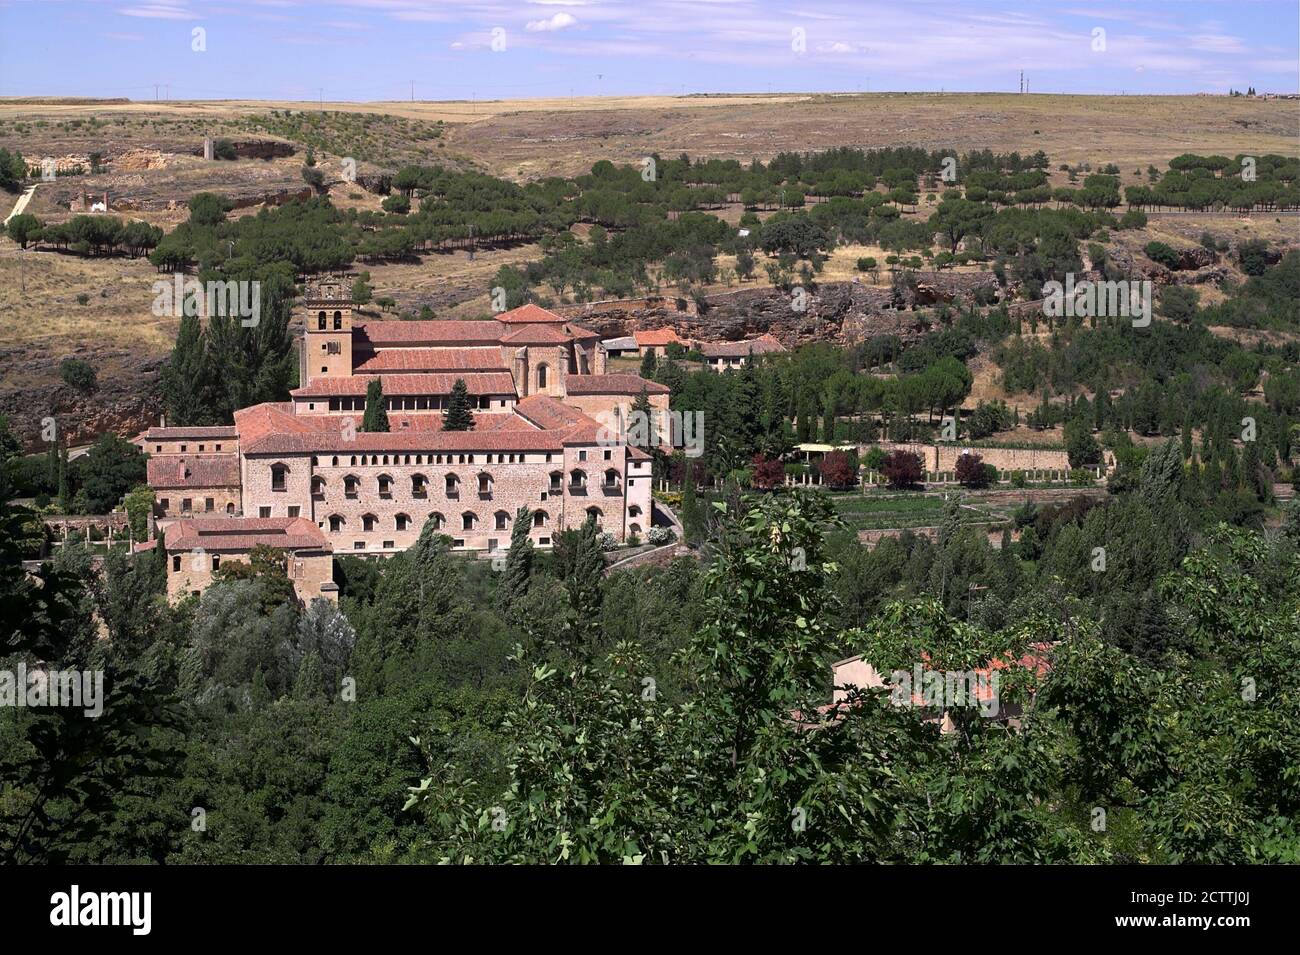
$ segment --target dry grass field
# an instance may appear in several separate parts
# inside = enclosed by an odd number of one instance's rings
[[[1182,153],[1297,153],[1300,101],[1213,97],[1097,97],[1040,94],[898,94],[627,97],[471,102],[145,102],[0,98],[0,145],[32,157],[104,154],[107,171],[40,185],[26,210],[55,223],[71,215],[66,204],[82,191],[128,200],[146,208],[121,213],[169,229],[184,220],[189,196],[208,189],[240,198],[302,189],[302,158],[310,146],[327,178],[339,178],[341,156],[356,155],[362,172],[415,163],[444,163],[525,181],[551,175],[583,173],[598,159],[632,163],[651,152],[732,159],[769,159],[779,152],[911,145],[932,149],[1047,152],[1053,184],[1067,184],[1059,165],[1118,163],[1124,185],[1144,180],[1145,170]],[[162,357],[170,347],[178,322],[150,315],[152,269],[145,260],[77,258],[48,252],[24,255],[25,294],[16,245],[0,237],[0,344],[6,385],[39,388],[57,381],[57,363],[68,354],[93,358],[103,373],[129,373],[134,362]],[[518,264],[540,255],[535,245],[480,251],[471,261],[464,251],[425,256],[420,262],[355,267],[369,270],[376,295],[395,298],[398,311],[416,312],[425,304],[444,317],[473,317],[487,313],[492,276],[503,264]],[[1195,243],[1206,229],[1221,238],[1296,242],[1300,223],[1295,217],[1153,216],[1146,230],[1115,237],[1133,249],[1155,237],[1179,245]],[[209,163],[192,154],[207,136],[293,143],[293,156]],[[859,257],[873,256],[884,266],[883,249],[853,245],[832,252],[821,280],[852,280]],[[381,198],[345,182],[330,188],[331,201],[342,208],[377,210]],[[1001,397],[994,369],[981,369],[974,397]],[[925,192],[910,218],[925,218],[932,210]],[[715,212],[735,224],[743,211],[736,205]],[[7,214],[18,197],[0,193],[0,215]],[[730,256],[718,257],[721,271],[735,269]],[[754,281],[766,285],[761,256]]]

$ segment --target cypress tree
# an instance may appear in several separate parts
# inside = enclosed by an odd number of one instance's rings
[[[657,359],[654,350],[649,350],[642,359],[640,370],[640,376],[645,379],[651,379],[657,371]]]
[[[1181,441],[1181,450],[1185,461],[1191,459],[1193,451],[1192,434],[1192,420],[1190,410],[1184,417],[1182,428]]]
[[[448,407],[444,412],[442,420],[443,430],[448,431],[469,431],[475,429],[475,420],[471,410],[467,386],[463,379],[457,379],[453,386]]]
[[[361,430],[370,433],[391,431],[386,410],[386,402],[383,394],[381,381],[379,377],[374,377],[367,386],[366,403]]]
[[[529,536],[532,520],[532,513],[527,507],[520,507],[517,511],[511,535],[511,541],[501,582],[497,594],[498,603],[506,619],[514,622],[515,610],[519,601],[527,594],[530,584],[534,555],[532,542]]]
[[[683,486],[681,502],[681,519],[684,539],[687,544],[694,544],[701,541],[703,534],[703,522],[696,497],[693,470],[693,465],[688,462],[683,479]]]

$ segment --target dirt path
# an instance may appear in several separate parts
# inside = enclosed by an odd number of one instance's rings
[[[36,189],[36,183],[26,189],[16,202],[13,208],[4,221],[4,225],[8,225],[9,220],[23,212],[33,195]]]

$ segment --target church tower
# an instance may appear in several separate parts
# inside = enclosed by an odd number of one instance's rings
[[[320,283],[305,296],[303,304],[306,313],[300,381],[303,386],[320,377],[351,377],[353,367],[352,340],[353,306],[343,281],[328,278]]]

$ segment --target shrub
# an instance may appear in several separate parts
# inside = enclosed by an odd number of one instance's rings
[[[988,485],[988,475],[981,456],[973,453],[964,453],[957,458],[955,469],[957,479],[963,486],[973,488],[981,488]]]
[[[659,546],[672,542],[675,538],[675,535],[671,528],[665,527],[650,527],[646,534],[646,539],[648,543]]]
[[[1016,488],[1024,488],[1027,484],[1026,476],[1024,470],[1016,470],[1011,472],[1010,479],[1011,485]]]
[[[600,547],[602,551],[613,551],[618,545],[618,541],[612,533],[607,532],[603,532],[598,539]]]
[[[892,488],[899,489],[911,487],[921,484],[924,474],[921,458],[915,453],[899,450],[895,450],[888,455],[882,464],[881,469]]]
[[[97,388],[97,378],[93,367],[83,360],[75,358],[65,358],[60,365],[60,376],[64,382],[76,391],[85,394],[93,393]]]
[[[1177,268],[1180,258],[1178,252],[1165,243],[1157,241],[1151,241],[1143,248],[1148,257],[1159,264],[1171,269]]]

